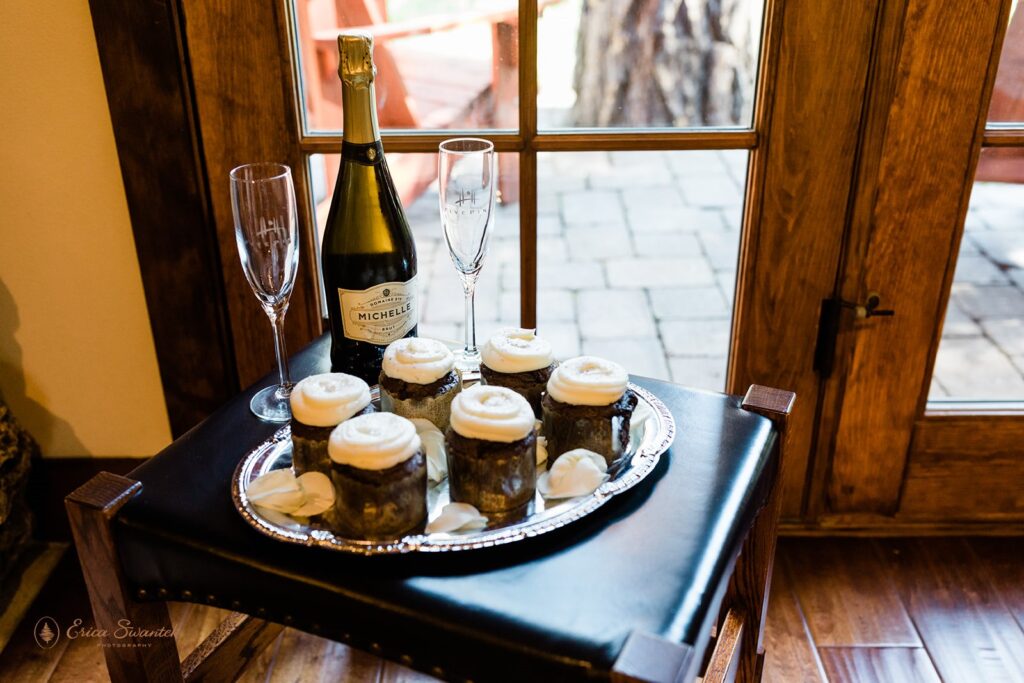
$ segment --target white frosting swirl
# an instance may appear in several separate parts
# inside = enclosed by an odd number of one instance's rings
[[[351,417],[369,405],[371,399],[368,384],[357,377],[342,373],[323,373],[310,376],[300,381],[293,387],[290,397],[290,403],[293,417],[302,424],[320,427],[332,427]]]
[[[498,442],[510,443],[524,438],[534,431],[535,417],[527,400],[514,391],[504,387],[478,384],[464,390],[456,396],[452,404],[450,425],[453,430],[463,437]]]
[[[404,462],[421,449],[421,441],[412,422],[405,418],[391,413],[374,413],[356,417],[342,423],[331,433],[328,444],[328,452],[333,462],[366,470],[383,470]]]
[[[548,342],[536,336],[534,329],[510,328],[503,328],[490,337],[481,349],[481,360],[489,369],[502,373],[516,373],[533,371],[548,367],[552,362],[552,347]]]
[[[443,343],[432,339],[411,337],[397,340],[388,346],[383,357],[382,368],[385,374],[389,377],[416,384],[428,384],[439,380],[450,372],[454,365],[454,355]]]
[[[547,392],[554,399],[562,403],[576,405],[599,406],[612,404],[623,396],[628,383],[628,375],[623,367],[609,360],[591,356],[580,356],[561,363],[555,368],[547,384]]]

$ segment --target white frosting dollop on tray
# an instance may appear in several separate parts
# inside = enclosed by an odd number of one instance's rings
[[[539,466],[546,462],[548,458],[547,445],[547,437],[539,436],[537,437],[536,452],[536,464]]]
[[[439,380],[450,372],[454,365],[454,356],[445,344],[436,340],[425,338],[410,337],[397,340],[389,345],[385,351],[382,363],[383,372],[389,377],[415,384],[428,384]]]
[[[509,443],[525,438],[534,430],[535,416],[529,403],[518,393],[505,387],[477,384],[459,393],[452,402],[450,427],[462,437],[497,442]]]
[[[321,373],[304,378],[293,387],[290,397],[290,403],[293,417],[302,424],[319,427],[330,427],[338,424],[364,409],[371,401],[369,388],[366,382],[354,376],[342,373]]]
[[[452,532],[476,530],[484,528],[488,522],[488,518],[482,515],[474,506],[464,503],[449,503],[444,506],[440,515],[429,523],[426,527],[426,533],[448,533]]]
[[[433,482],[439,482],[447,478],[447,458],[443,432],[429,420],[421,418],[410,418],[421,440],[427,463],[427,475],[429,480]]]
[[[559,364],[554,370],[547,384],[547,392],[555,400],[565,404],[591,406],[609,405],[621,398],[628,384],[628,374],[622,366],[609,360],[593,356],[579,356]]]
[[[253,505],[263,510],[269,510],[297,517],[306,517],[321,514],[333,506],[335,495],[334,487],[329,477],[319,472],[307,472],[296,478],[290,468],[272,471],[262,475],[250,483],[246,490],[246,496]]]
[[[251,482],[246,489],[246,495],[251,503],[270,509],[287,512],[297,509],[305,502],[305,497],[301,488],[298,484],[294,474],[289,468],[267,472]]]
[[[421,449],[421,440],[412,421],[391,413],[373,413],[352,418],[341,424],[331,433],[328,444],[328,452],[333,462],[366,470],[382,470],[403,463]]]
[[[540,431],[543,425],[542,420],[535,420],[534,430],[537,435],[536,452],[536,463],[538,468],[547,461],[548,457],[547,446],[547,441],[546,437],[542,436]]]
[[[589,494],[596,490],[607,478],[607,463],[602,455],[586,449],[579,448],[565,452],[555,460],[549,471],[542,473],[538,479],[537,486],[543,496],[548,499],[558,499],[575,497]]]
[[[534,371],[548,367],[552,362],[553,354],[551,345],[536,335],[534,329],[512,328],[503,328],[490,337],[481,348],[481,360],[489,369],[502,373],[514,373]]]

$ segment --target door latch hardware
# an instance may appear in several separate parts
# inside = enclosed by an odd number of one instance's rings
[[[879,309],[880,301],[880,295],[875,292],[870,292],[864,304],[859,304],[839,299],[839,305],[844,308],[854,309],[857,319],[864,319],[872,317],[890,317],[895,315],[894,309]]]
[[[843,308],[853,310],[857,319],[865,319],[873,317],[890,317],[895,315],[895,311],[891,309],[879,309],[880,297],[879,293],[871,292],[864,303],[860,304],[846,301],[837,297],[822,300],[819,320],[818,335],[814,356],[814,369],[824,379],[830,376],[833,369],[835,352],[840,326],[840,313]]]

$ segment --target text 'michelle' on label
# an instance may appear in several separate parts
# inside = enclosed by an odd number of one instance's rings
[[[338,289],[345,337],[378,345],[385,345],[405,336],[418,323],[418,297],[416,275],[405,282],[387,282],[362,290]]]

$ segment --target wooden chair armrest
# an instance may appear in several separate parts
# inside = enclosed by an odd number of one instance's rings
[[[280,634],[283,626],[241,614],[231,614],[181,663],[178,658],[176,642],[165,602],[138,602],[130,592],[121,567],[111,523],[122,507],[142,490],[141,482],[103,471],[67,496],[66,507],[97,627],[113,634],[123,618],[150,631],[167,631],[172,637],[140,635],[122,639],[113,644],[110,636],[104,637],[104,654],[110,679],[115,683],[173,683],[234,680],[251,660]]]
[[[728,668],[738,663],[738,670],[731,672],[727,667],[724,671],[741,683],[755,683],[760,680],[763,663],[763,636],[776,542],[778,521],[781,510],[781,492],[782,472],[785,466],[784,448],[787,422],[797,396],[791,392],[758,385],[751,385],[741,404],[742,409],[770,418],[777,433],[777,448],[778,465],[767,501],[747,535],[723,602],[723,612],[720,618],[721,630],[716,648],[728,653],[732,634],[726,632],[730,625],[730,615],[738,644],[739,656],[728,660]],[[719,680],[732,680],[727,677]]]

